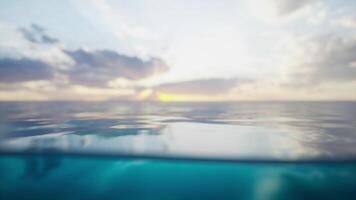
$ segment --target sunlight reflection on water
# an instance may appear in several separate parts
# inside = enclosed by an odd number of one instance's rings
[[[296,160],[311,159],[354,159],[356,151],[356,103],[350,102],[299,102],[241,103],[119,103],[112,102],[100,103],[53,102],[51,103],[0,103],[1,114],[0,119],[0,147],[1,151],[30,152],[54,152],[77,153],[118,154],[175,157],[226,159]]]

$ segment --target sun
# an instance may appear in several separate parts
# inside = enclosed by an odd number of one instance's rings
[[[159,92],[157,93],[159,101],[164,102],[179,102],[190,101],[190,99],[193,99],[188,97],[190,96],[184,95],[168,94]]]
[[[170,93],[156,92],[157,96],[157,99],[162,102],[189,102],[208,101],[212,101],[219,100],[221,99],[212,98],[211,96],[197,95],[190,95],[174,94]]]

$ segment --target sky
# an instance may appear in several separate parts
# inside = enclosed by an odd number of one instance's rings
[[[338,100],[356,100],[356,1],[352,0],[211,0],[134,0],[130,1],[118,0],[65,0],[61,1],[49,0],[20,1],[2,0],[0,4],[0,101],[60,101],[64,100],[103,101],[111,100],[138,101],[224,101],[319,100],[331,101]]]

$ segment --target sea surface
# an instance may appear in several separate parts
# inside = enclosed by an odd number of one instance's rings
[[[200,103],[120,102],[1,102],[0,107],[0,199],[245,199],[356,199],[356,102],[236,102]]]

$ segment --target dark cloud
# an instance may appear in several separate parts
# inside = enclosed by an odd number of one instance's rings
[[[19,30],[21,34],[22,34],[25,39],[33,43],[37,43],[37,40],[35,36],[32,32],[27,29],[23,28],[20,28]]]
[[[299,83],[315,84],[323,82],[335,82],[356,81],[356,39],[352,38],[346,38],[330,35],[325,35],[323,36],[315,37],[300,41],[302,47],[300,51],[304,52],[304,57],[296,67],[299,71],[293,75],[293,80]]]
[[[0,82],[5,83],[13,83],[29,81],[38,80],[47,80],[53,78],[53,68],[48,64],[44,62],[38,60],[34,60],[25,58],[20,59],[4,58],[0,60]]]
[[[288,16],[293,13],[303,8],[308,5],[309,5],[318,1],[319,0],[270,0],[264,3],[271,5],[276,16],[280,17],[284,17]],[[262,6],[260,5],[255,5],[258,6]]]
[[[109,81],[119,78],[123,78],[131,80],[139,80],[168,70],[167,66],[161,59],[153,58],[145,60],[135,57],[123,55],[111,50],[105,50],[89,51],[81,49],[75,50],[60,49],[64,54],[73,60],[73,64],[69,64],[64,69],[47,63],[41,59],[20,58],[22,59],[6,58],[0,59],[0,83],[12,83],[29,81],[34,80],[47,80],[52,78],[55,71],[61,77],[67,77],[69,81],[69,84],[73,84],[97,87],[105,87]],[[36,24],[33,24],[27,28],[19,28],[18,30],[23,36],[27,40],[38,45],[44,45],[57,43],[58,40],[45,34],[46,29]]]
[[[25,39],[33,43],[40,44],[54,44],[59,42],[59,40],[55,38],[49,36],[44,33],[45,31],[46,30],[42,27],[36,24],[30,24],[32,25],[28,28],[20,28],[19,30],[22,34]]]
[[[132,80],[138,80],[160,73],[167,71],[168,69],[167,65],[161,60],[157,58],[151,58],[150,60],[144,61],[136,57],[132,57],[119,54],[115,51],[105,50],[96,51],[92,52],[80,49],[73,51],[63,51],[75,61],[75,66],[65,71],[72,83],[93,86],[105,86],[108,81],[118,78],[124,78]]]
[[[153,88],[157,91],[179,94],[190,94],[207,95],[224,94],[237,86],[237,85],[247,83],[251,81],[245,80],[241,80],[233,78],[232,79],[212,78],[210,79],[203,79],[188,81],[179,82],[163,84],[160,85]]]
[[[31,26],[32,30],[33,30],[39,33],[42,33],[46,30],[44,28],[36,24],[31,24]]]
[[[43,43],[50,44],[58,43],[60,41],[58,39],[45,35],[44,34],[41,38],[41,40]]]

